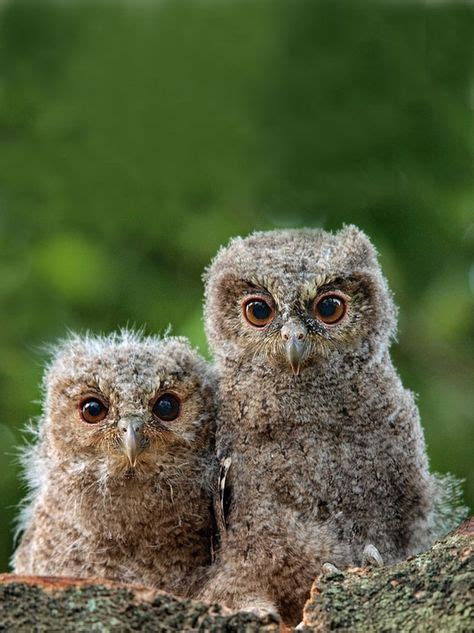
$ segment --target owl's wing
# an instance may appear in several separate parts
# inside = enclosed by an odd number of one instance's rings
[[[218,479],[213,501],[214,516],[216,525],[216,532],[213,550],[215,551],[222,540],[226,531],[226,519],[230,505],[230,489],[226,484],[228,475],[232,461],[228,455],[220,460],[218,475]]]

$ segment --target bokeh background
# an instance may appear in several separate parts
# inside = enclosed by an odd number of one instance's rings
[[[11,550],[13,517],[23,491],[14,454],[27,420],[39,413],[42,346],[64,335],[68,329],[106,331],[128,324],[145,325],[147,332],[162,332],[171,322],[174,333],[187,335],[207,354],[201,318],[203,269],[221,244],[234,235],[278,227],[320,226],[331,230],[352,221],[369,233],[380,251],[382,264],[401,307],[399,341],[392,352],[406,385],[417,392],[433,468],[466,478],[465,495],[473,503],[473,356],[474,230],[473,131],[474,9],[469,3],[269,0],[82,2],[0,1],[0,569],[6,569]]]

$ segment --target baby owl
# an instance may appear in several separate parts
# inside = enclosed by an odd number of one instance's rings
[[[418,412],[412,393],[404,388],[390,358],[389,348],[396,329],[396,309],[372,245],[363,232],[349,225],[335,235],[318,229],[271,231],[234,239],[219,252],[206,274],[205,320],[209,342],[214,354],[219,381],[216,441],[217,455],[227,473],[226,490],[221,501],[226,524],[217,561],[201,595],[205,600],[222,602],[235,609],[277,610],[288,625],[298,622],[312,582],[326,561],[342,568],[353,564],[395,562],[427,547],[442,527],[437,507],[442,507],[444,484],[430,474]]]
[[[183,595],[192,595],[210,559],[211,516],[210,512],[211,442],[214,420],[214,385],[207,364],[194,352],[183,338],[153,338],[126,331],[104,337],[74,336],[59,346],[44,379],[45,400],[42,415],[35,431],[36,441],[24,454],[24,466],[31,493],[20,518],[21,541],[13,557],[15,573],[85,577],[103,577],[148,585]]]

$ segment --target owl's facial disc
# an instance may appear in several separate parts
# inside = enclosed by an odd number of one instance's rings
[[[120,436],[122,450],[127,457],[131,468],[135,468],[138,456],[142,453],[146,446],[145,439],[142,432],[144,423],[143,419],[138,416],[130,415],[120,419],[117,426]]]
[[[357,298],[359,307],[363,296],[356,282],[339,278],[326,279],[322,281],[305,283],[303,287],[297,287],[289,292],[284,288],[256,280],[248,281],[240,280],[242,291],[239,301],[241,310],[238,333],[245,332],[245,340],[249,342],[245,349],[249,350],[252,359],[263,352],[263,359],[275,362],[297,376],[307,367],[318,365],[343,343],[347,348],[353,340],[357,342],[357,337],[351,338],[353,332],[347,327],[352,315],[353,295]]]

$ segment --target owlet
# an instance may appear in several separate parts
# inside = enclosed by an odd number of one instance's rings
[[[35,442],[24,454],[24,468],[30,492],[20,519],[21,541],[13,557],[14,571],[19,574],[101,577],[148,585],[182,595],[192,595],[210,561],[211,539],[210,491],[212,440],[215,411],[213,381],[207,365],[182,338],[149,338],[126,331],[105,337],[75,336],[58,346],[44,379],[45,398],[42,415],[35,431]]]
[[[444,525],[439,521],[450,487],[430,474],[423,435],[413,394],[404,388],[390,358],[389,348],[396,329],[396,309],[370,240],[354,226],[348,226],[335,235],[321,230],[290,230],[256,233],[245,239],[237,238],[219,252],[206,274],[205,324],[219,379],[216,443],[218,457],[229,470],[222,506],[227,524],[217,561],[201,597],[240,609],[277,610],[288,625],[298,622],[312,583],[325,561],[341,567],[370,561],[392,563],[427,547]]]

